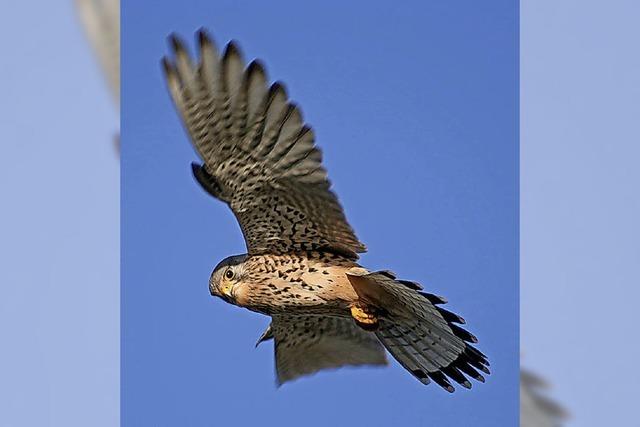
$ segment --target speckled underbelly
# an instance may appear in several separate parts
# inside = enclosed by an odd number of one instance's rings
[[[345,275],[345,271],[357,265],[354,262],[332,254],[311,253],[303,255],[257,256],[250,258],[250,279],[238,293],[238,304],[253,311],[269,315],[286,313],[293,314],[308,314],[342,316],[349,316],[349,306],[358,298]]]

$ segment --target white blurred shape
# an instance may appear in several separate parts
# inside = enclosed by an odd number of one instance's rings
[[[117,121],[106,91],[87,48],[72,2],[35,1],[31,2],[6,2],[0,15],[0,34],[7,43],[0,61],[2,100],[0,106],[0,257],[0,426],[88,426],[97,427],[118,425],[119,415],[119,169],[108,141]]]
[[[76,5],[79,15],[91,44],[94,49],[99,60],[104,73],[108,81],[115,101],[119,108],[120,102],[120,0],[75,0]]]

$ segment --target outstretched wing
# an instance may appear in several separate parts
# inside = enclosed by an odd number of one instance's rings
[[[302,376],[312,374],[320,370],[349,366],[372,365],[387,365],[384,349],[373,333],[364,331],[355,325],[352,319],[346,318],[311,316],[285,316],[279,315],[273,317],[269,328],[260,339],[258,343],[270,338],[274,338],[277,380],[279,385]]]
[[[170,37],[175,56],[175,63],[165,57],[163,63],[169,89],[194,144],[205,165],[193,165],[194,176],[205,190],[215,197],[228,203],[239,222],[250,254],[271,253],[287,253],[292,251],[317,250],[333,251],[354,258],[366,248],[358,240],[347,221],[335,194],[331,190],[327,174],[321,163],[321,152],[314,144],[313,130],[304,124],[300,109],[288,100],[284,86],[277,82],[269,86],[264,67],[255,60],[245,69],[241,53],[234,43],[230,42],[221,56],[208,35],[202,29],[198,34],[200,58],[197,64],[193,63],[182,42],[175,36]]]
[[[427,384],[432,380],[449,392],[453,392],[454,388],[449,381],[449,378],[466,388],[472,387],[465,375],[484,383],[484,378],[477,370],[489,374],[489,363],[485,355],[468,343],[477,343],[476,337],[457,325],[465,323],[464,319],[438,306],[446,302],[443,298],[420,291],[421,287],[413,282],[398,280],[389,271],[361,274],[353,270],[347,275],[360,300],[378,309],[382,313],[376,335],[384,346],[400,364],[422,383]]]

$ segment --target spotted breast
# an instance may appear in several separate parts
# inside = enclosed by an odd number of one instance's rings
[[[358,266],[355,262],[336,254],[316,252],[308,252],[286,255],[262,255],[249,257],[245,263],[246,277],[236,291],[237,304],[253,311],[269,315],[280,313],[294,314],[297,310],[302,314],[323,314],[335,316],[349,316],[349,306],[357,300],[357,296],[345,273]]]

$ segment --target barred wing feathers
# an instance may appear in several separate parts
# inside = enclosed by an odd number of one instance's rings
[[[360,366],[364,365],[373,366],[387,364],[384,348],[373,333],[362,330],[349,318],[314,316],[293,316],[279,315],[273,317],[270,327],[261,337],[257,344],[267,339],[273,338],[275,342],[276,371],[278,384],[282,384],[302,376],[309,375],[321,370],[337,368],[347,366]]]
[[[199,61],[194,63],[183,44],[176,36],[170,38],[176,60],[163,58],[164,70],[171,95],[191,137],[192,141],[204,164],[193,166],[194,175],[205,190],[215,197],[228,203],[240,223],[249,254],[277,254],[309,250],[323,250],[338,253],[353,259],[366,250],[347,221],[336,195],[332,192],[320,151],[314,144],[313,130],[304,124],[300,108],[289,101],[284,85],[277,82],[269,86],[265,69],[258,61],[252,61],[247,68],[235,42],[230,42],[222,54],[203,30],[198,33]]]

